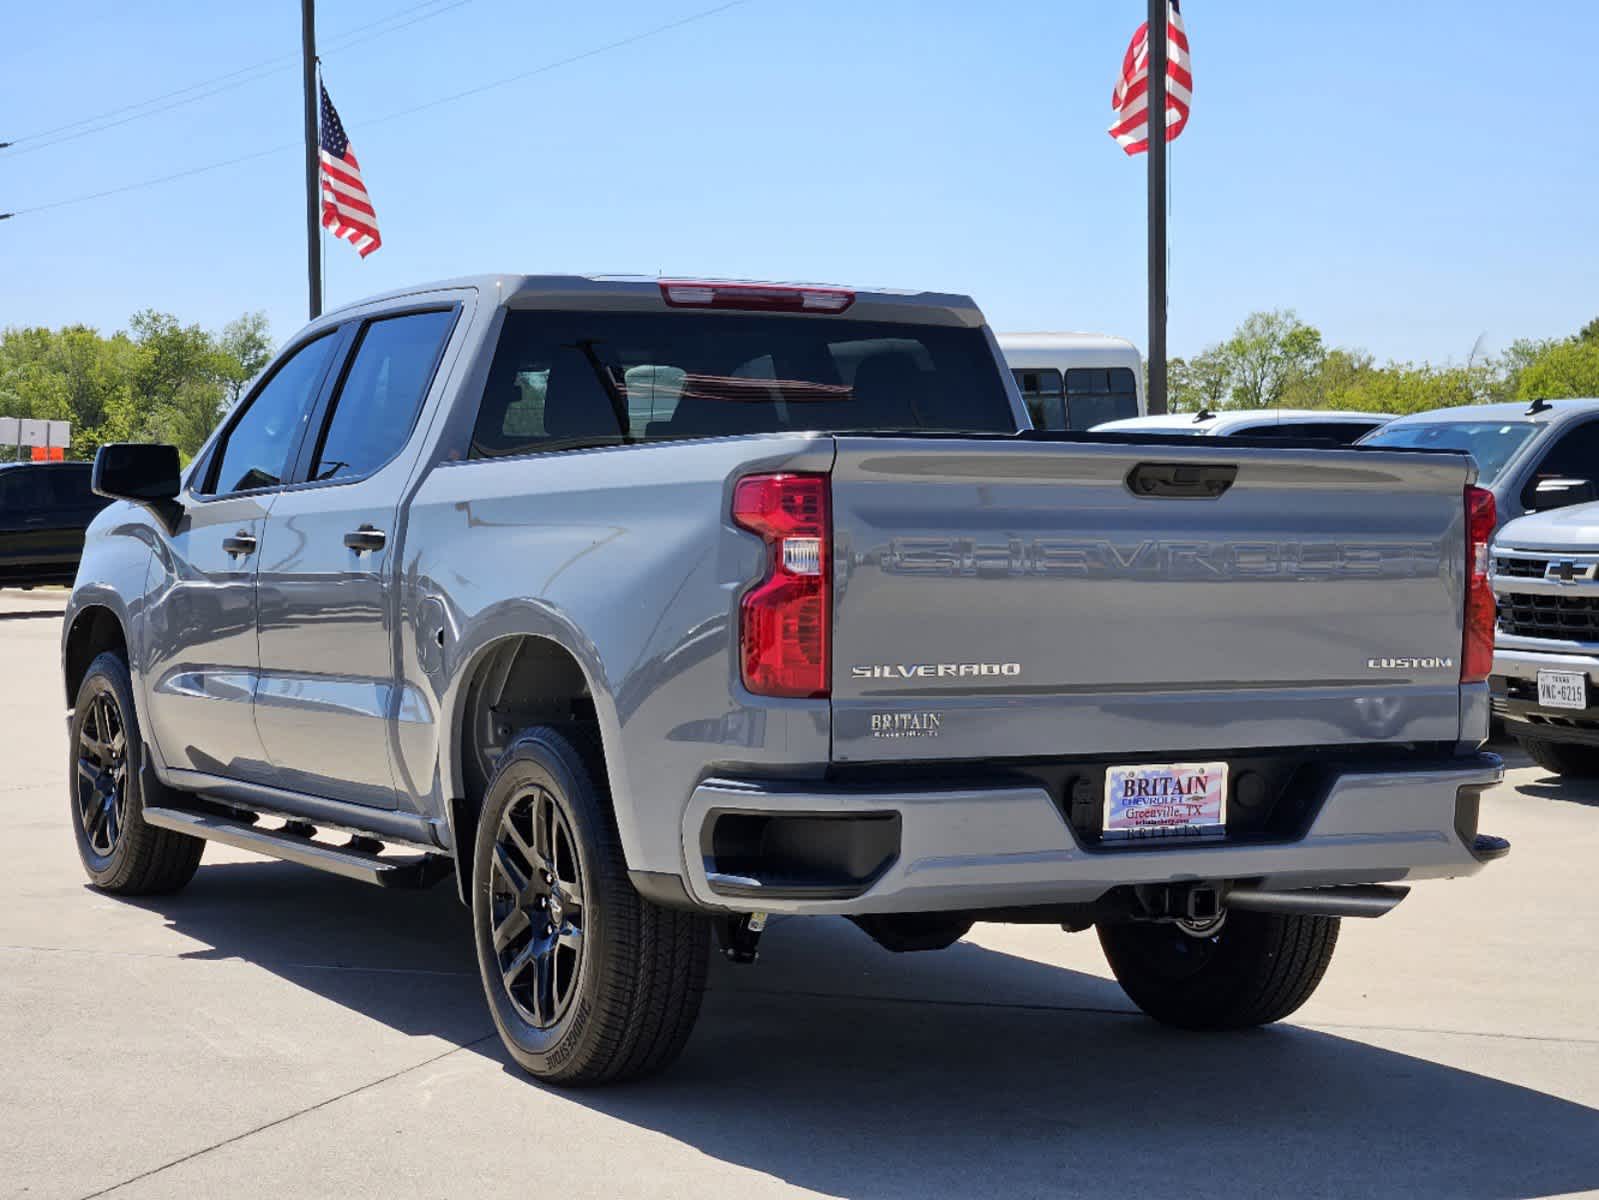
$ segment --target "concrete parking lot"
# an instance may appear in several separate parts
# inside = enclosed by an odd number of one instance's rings
[[[1513,839],[1514,854],[1473,880],[1424,884],[1389,918],[1347,922],[1326,984],[1290,1024],[1233,1036],[1167,1032],[1135,1014],[1109,977],[1094,938],[1047,927],[983,926],[944,954],[891,956],[839,920],[774,922],[756,967],[715,966],[703,1017],[683,1061],[664,1078],[578,1094],[542,1089],[507,1065],[481,998],[466,917],[448,888],[394,894],[211,846],[197,879],[181,894],[130,903],[86,889],[68,827],[63,714],[56,657],[64,592],[5,592],[0,592],[0,790],[7,858],[0,874],[0,1196],[342,1196],[768,1197],[1054,1196],[1103,1194],[1540,1196],[1599,1188],[1599,787],[1555,781],[1513,754],[1509,782],[1485,802],[1484,829]]]

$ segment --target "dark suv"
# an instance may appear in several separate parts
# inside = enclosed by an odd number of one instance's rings
[[[85,530],[94,517],[109,501],[93,493],[90,486],[91,464],[84,462],[0,464],[0,587],[73,582],[83,547]]]

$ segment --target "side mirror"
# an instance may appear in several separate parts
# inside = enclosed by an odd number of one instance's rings
[[[1592,502],[1599,497],[1593,481],[1579,478],[1548,478],[1537,481],[1534,490],[1532,509],[1539,512]]]
[[[97,453],[91,476],[91,488],[95,493],[113,499],[127,500],[146,506],[171,529],[181,512],[177,500],[181,487],[181,460],[176,446],[161,444],[115,443],[102,446]]]

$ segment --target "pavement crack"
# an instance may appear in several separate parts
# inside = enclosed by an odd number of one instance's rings
[[[422,1061],[348,1089],[343,1092],[215,1142],[96,1191],[84,1195],[78,1200],[93,1200],[194,1160],[216,1150],[238,1142],[306,1115],[440,1061],[463,1050],[467,1050],[497,1038],[497,1033],[490,1033],[453,1046]]]

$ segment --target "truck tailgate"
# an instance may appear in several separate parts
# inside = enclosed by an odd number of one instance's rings
[[[1377,741],[1454,741],[1460,732],[1460,663],[1465,560],[1463,490],[1474,474],[1467,457],[1389,452],[1281,449],[1196,440],[1193,446],[840,436],[834,472],[833,756],[838,761],[1145,755]],[[1172,463],[1232,480],[1219,495],[1189,486],[1193,471],[1171,472]]]

